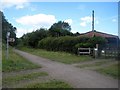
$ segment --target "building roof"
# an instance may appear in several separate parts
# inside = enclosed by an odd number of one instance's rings
[[[106,38],[118,38],[118,36],[114,35],[101,32],[99,32],[95,30],[94,31],[90,31],[85,33],[80,34],[80,36],[87,36],[87,37],[100,36]]]

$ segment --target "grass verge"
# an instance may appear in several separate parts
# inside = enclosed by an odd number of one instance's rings
[[[45,76],[49,75],[45,72],[36,72],[34,73],[27,74],[21,75],[17,75],[14,77],[15,76],[11,76],[4,78],[3,79],[3,84],[10,84],[18,82],[22,80],[28,80],[36,78],[40,76]]]
[[[50,80],[52,81],[41,83],[34,83],[26,85],[25,88],[72,88],[72,87],[64,82],[56,80]]]
[[[104,64],[109,63],[109,61],[102,61],[101,59],[101,61],[90,64],[77,65],[76,67],[82,68],[89,67],[95,67],[100,66]]]
[[[116,79],[120,79],[120,72],[119,74],[120,70],[120,69],[117,68],[120,68],[120,64],[115,64],[102,68],[95,70],[106,75],[112,76],[112,77]]]
[[[5,49],[2,50],[2,72],[6,72],[17,71],[29,69],[41,68],[41,66],[34,64],[31,62],[30,62],[21,56],[12,51],[12,48],[10,48],[9,51],[9,58],[7,59],[6,60]]]
[[[36,49],[23,47],[23,48],[20,49],[27,52],[28,52],[32,54],[37,55],[42,57],[47,58],[51,60],[60,62],[68,64],[76,63],[86,61],[92,60],[93,59],[89,56],[77,56],[69,53],[63,52],[58,52],[48,51],[40,49]]]

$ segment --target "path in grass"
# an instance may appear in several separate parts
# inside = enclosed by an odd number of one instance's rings
[[[51,61],[47,59],[42,58],[28,53],[18,50],[15,50],[15,52],[16,52],[27,59],[34,63],[40,64],[42,66],[42,70],[46,71],[50,76],[58,80],[59,80],[59,79],[67,82],[67,83],[72,85],[73,87],[78,88],[117,88],[118,86],[118,80],[114,79],[110,77],[107,77],[98,73],[94,71],[86,70],[77,68],[71,65],[67,65],[62,63]]]

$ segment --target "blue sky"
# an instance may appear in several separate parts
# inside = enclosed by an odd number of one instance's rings
[[[95,30],[102,32],[109,33],[109,34],[118,35],[118,3],[116,2],[23,2],[26,0],[24,0],[21,2],[13,3],[13,2],[5,4],[7,3],[5,2],[1,4],[5,5],[1,8],[4,13],[5,16],[8,20],[10,22],[14,25],[13,26],[17,27],[17,37],[21,37],[24,34],[28,32],[34,31],[38,28],[42,28],[41,27],[49,29],[52,24],[61,20],[62,21],[68,22],[71,26],[72,28],[71,32],[75,33],[76,32],[83,33],[87,32],[91,30],[91,18],[92,10],[96,11],[95,12]]]

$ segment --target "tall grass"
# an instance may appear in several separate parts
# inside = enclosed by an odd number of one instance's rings
[[[45,76],[49,75],[45,72],[35,72],[33,73],[20,75],[16,75],[15,77],[13,76],[11,76],[3,78],[3,84],[9,84],[7,85],[14,83],[18,83],[20,81],[24,80],[28,80],[36,78],[41,76]]]
[[[120,72],[119,74],[120,70],[119,67],[120,69],[120,63],[116,64],[113,64],[104,68],[97,69],[97,71],[106,75],[112,76],[114,78],[120,79]]]
[[[51,60],[60,62],[68,64],[76,63],[86,61],[92,60],[93,59],[89,56],[79,56],[72,54],[64,52],[58,52],[48,51],[41,49],[36,49],[23,47],[22,46],[21,50],[28,52],[32,54],[37,55],[42,57],[47,58]]]
[[[34,83],[26,85],[25,88],[37,88],[35,89],[40,88],[42,89],[43,88],[54,88],[58,89],[63,88],[61,89],[68,88],[70,89],[68,90],[72,90],[72,87],[68,84],[64,82],[56,80],[52,80],[47,82],[41,83]]]
[[[39,68],[42,66],[39,66],[30,62],[24,58],[20,56],[14,52],[13,51],[11,47],[9,49],[9,58],[7,59],[6,60],[5,49],[3,46],[2,53],[2,72],[6,72],[17,71],[29,69]]]

